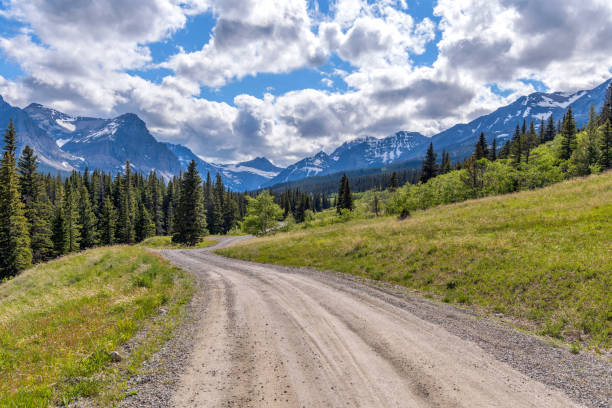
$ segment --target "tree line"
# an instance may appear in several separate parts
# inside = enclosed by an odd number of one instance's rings
[[[225,188],[219,174],[213,183],[209,175],[202,183],[193,162],[186,172],[166,182],[154,171],[147,175],[133,172],[129,160],[125,165],[124,172],[114,175],[96,170],[91,172],[86,168],[83,173],[74,171],[67,177],[39,174],[37,156],[29,146],[25,146],[20,157],[16,157],[16,130],[11,120],[4,134],[4,144],[0,172],[0,279],[12,276],[35,263],[43,262],[65,254],[101,245],[128,244],[139,242],[153,235],[172,235],[173,241],[193,245],[207,233],[224,234],[235,228],[246,213],[247,199],[245,194],[234,193]]]

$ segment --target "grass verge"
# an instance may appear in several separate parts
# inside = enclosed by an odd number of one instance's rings
[[[192,277],[155,254],[138,247],[118,246],[94,249],[37,266],[0,285],[0,406],[39,407],[63,405],[82,397],[88,397],[96,404],[107,406],[125,396],[126,378],[137,371],[142,362],[161,346],[181,320],[184,306],[190,299],[194,289]],[[134,343],[130,354],[118,363],[111,362],[111,353],[133,339],[138,332],[141,339]]]
[[[217,242],[210,238],[203,238],[197,245],[193,246],[187,246],[179,244],[172,243],[172,237],[168,236],[156,236],[146,239],[137,245],[148,248],[157,249],[196,249],[205,248],[209,246],[213,245]]]
[[[593,347],[610,348],[612,336],[612,171],[604,174],[583,179],[576,179],[538,190],[476,200],[419,211],[403,221],[388,217],[353,221],[255,239],[217,252],[227,256],[260,262],[312,267],[357,275],[396,283],[437,295],[445,301],[466,304],[477,304],[491,311],[507,314],[544,335],[584,343]]]

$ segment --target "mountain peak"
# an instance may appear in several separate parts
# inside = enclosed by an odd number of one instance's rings
[[[257,157],[251,160],[243,162],[238,163],[236,167],[248,167],[271,172],[278,171],[282,170],[276,166],[266,158],[262,156],[263,157]]]

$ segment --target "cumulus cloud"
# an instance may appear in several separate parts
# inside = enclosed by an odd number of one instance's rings
[[[265,155],[285,165],[321,150],[329,150],[356,136],[384,136],[403,129],[431,135],[458,122],[465,122],[535,89],[526,79],[540,81],[553,90],[572,90],[596,85],[609,77],[612,64],[612,5],[602,0],[586,0],[578,4],[570,0],[559,0],[554,7],[538,0],[439,0],[433,11],[439,23],[432,18],[415,18],[408,2],[395,0],[335,0],[325,16],[304,0],[153,0],[76,2],[64,0],[9,0],[3,16],[20,21],[24,27],[18,35],[0,38],[0,50],[5,57],[19,64],[26,76],[12,81],[0,76],[0,92],[9,102],[21,105],[37,101],[70,113],[109,116],[131,111],[141,115],[157,138],[187,145],[201,156],[218,161],[235,161]],[[276,95],[237,95],[231,103],[210,101],[200,97],[201,87],[213,89],[262,73],[286,73],[305,68],[316,70],[334,56],[347,63],[320,78],[326,90],[302,89]],[[181,49],[162,62],[152,60],[149,44],[167,40],[184,27],[191,16],[209,12],[217,22],[201,48],[191,52]],[[434,39],[439,37],[437,59],[429,66],[414,66],[413,59],[424,52]],[[156,84],[133,73],[141,70],[164,68],[171,72]],[[491,84],[510,93],[506,98],[491,91]],[[347,90],[338,91],[336,85],[344,81]]]

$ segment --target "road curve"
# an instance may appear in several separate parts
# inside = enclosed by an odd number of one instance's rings
[[[533,380],[494,358],[474,343],[464,340],[392,303],[373,295],[356,283],[319,274],[303,274],[290,269],[256,264],[219,257],[208,249],[162,251],[163,255],[177,265],[195,274],[203,281],[207,304],[199,321],[195,344],[172,400],[173,407],[556,407],[578,407],[559,391]],[[224,246],[242,238],[238,237],[222,241],[219,245]]]

